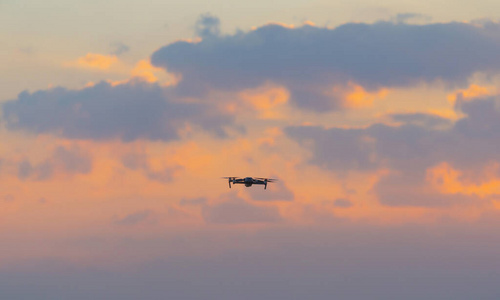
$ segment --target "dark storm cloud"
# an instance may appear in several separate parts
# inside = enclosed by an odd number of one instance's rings
[[[105,82],[80,90],[69,90],[62,88],[58,88],[32,93],[24,92],[20,94],[16,100],[6,102],[3,106],[3,116],[5,120],[6,127],[11,130],[24,130],[36,133],[46,133],[53,134],[67,138],[103,140],[108,139],[120,139],[124,141],[130,141],[138,139],[161,140],[166,141],[178,139],[178,130],[183,128],[188,123],[196,125],[219,136],[225,136],[224,127],[232,123],[232,117],[219,113],[205,104],[193,103],[181,103],[173,101],[167,95],[166,89],[154,84],[137,81],[135,82],[113,86]]]
[[[232,35],[222,35],[212,34],[198,43],[179,41],[161,48],[152,55],[151,60],[154,65],[182,75],[183,79],[177,88],[180,93],[188,94],[201,93],[207,89],[235,90],[259,86],[269,81],[286,86],[291,92],[292,100],[299,106],[316,111],[339,108],[339,100],[322,92],[325,88],[353,81],[360,84],[369,90],[385,87],[401,87],[423,82],[431,82],[439,79],[452,84],[464,83],[475,72],[498,72],[500,68],[500,25],[495,23],[474,24],[456,23],[446,23],[423,25],[413,25],[402,23],[379,22],[374,24],[346,24],[333,29],[308,26],[289,28],[278,25],[267,25],[248,32],[238,32]],[[219,24],[213,20],[207,24],[210,33]]]
[[[453,195],[445,196],[425,187],[426,170],[444,161],[461,170],[477,175],[482,168],[494,162],[500,162],[500,155],[498,151],[500,144],[500,121],[499,98],[493,97],[462,103],[459,107],[467,116],[453,124],[434,116],[426,116],[421,114],[395,115],[396,119],[408,122],[398,126],[390,126],[382,124],[375,124],[367,128],[356,129],[311,127],[307,126],[288,127],[284,130],[288,136],[312,151],[311,163],[340,174],[355,170],[374,170],[380,168],[389,168],[397,173],[385,177],[374,188],[381,202],[388,205],[441,206],[455,203],[463,204],[479,198],[474,196]],[[434,125],[447,124],[447,130]]]
[[[231,224],[258,223],[269,223],[278,222],[282,219],[277,208],[269,206],[258,206],[248,202],[240,198],[234,194],[229,194],[225,197],[227,200],[221,203],[213,205],[202,205],[202,214],[205,221],[210,223]]]

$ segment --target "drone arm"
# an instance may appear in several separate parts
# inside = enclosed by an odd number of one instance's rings
[[[229,188],[231,188],[231,178],[228,179]]]

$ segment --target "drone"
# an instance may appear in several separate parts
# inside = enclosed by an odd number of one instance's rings
[[[243,184],[247,187],[251,187],[253,185],[264,185],[264,189],[267,189],[267,184],[270,183],[277,181],[277,179],[268,178],[248,177],[243,178],[237,177],[221,177],[224,179],[228,179],[229,187],[230,189],[231,187],[231,183],[234,184]]]

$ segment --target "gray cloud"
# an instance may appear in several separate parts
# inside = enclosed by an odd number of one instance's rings
[[[144,222],[149,219],[152,215],[152,211],[150,210],[142,210],[130,214],[124,217],[114,221],[115,224],[122,225],[136,225],[136,224]]]
[[[114,42],[116,43],[112,43],[111,46],[113,50],[112,50],[111,54],[117,55],[118,56],[127,52],[130,51],[130,47],[120,42]]]
[[[402,23],[379,22],[374,24],[346,24],[333,29],[308,26],[288,28],[277,25],[266,25],[249,32],[238,32],[232,35],[212,35],[198,43],[179,41],[161,48],[152,55],[151,60],[155,66],[166,68],[171,72],[182,74],[183,79],[177,88],[178,92],[184,94],[202,93],[206,89],[236,90],[258,86],[270,81],[284,85],[291,91],[292,101],[301,107],[319,111],[339,108],[341,104],[334,96],[327,96],[322,92],[326,87],[354,81],[370,90],[382,87],[396,87],[412,85],[421,82],[432,82],[439,79],[451,84],[463,84],[474,72],[498,72],[500,68],[500,25],[496,23],[475,24],[455,23],[445,23],[422,25],[413,25]]]
[[[353,204],[350,200],[341,198],[334,200],[334,206],[338,207],[347,208],[352,206]]]
[[[447,162],[454,167],[463,170],[465,177],[478,177],[482,168],[494,162],[500,162],[500,155],[497,150],[500,146],[500,114],[498,97],[490,97],[460,104],[460,109],[467,115],[453,124],[438,117],[422,114],[396,115],[392,117],[405,123],[399,126],[390,126],[382,124],[375,124],[367,128],[358,129],[330,128],[303,126],[289,127],[284,130],[288,136],[313,151],[310,163],[341,174],[354,170],[374,170],[380,168],[388,168],[397,172],[381,180],[375,188],[381,202],[388,205],[439,206],[455,204],[463,204],[479,201],[477,196],[448,195],[444,196],[426,186],[425,178],[427,169],[442,162]]]
[[[388,115],[393,121],[398,122],[430,128],[444,128],[452,126],[452,122],[448,119],[439,116],[422,113],[407,113],[403,114],[392,114]]]
[[[26,160],[25,160],[21,162],[18,167],[18,175],[17,175],[19,179],[27,179],[32,174],[33,170],[33,168],[30,162]]]
[[[207,199],[204,197],[201,197],[197,198],[185,198],[181,199],[179,204],[182,206],[188,206],[192,205],[193,206],[204,205],[207,203]]]
[[[50,157],[39,163],[34,165],[28,160],[24,160],[17,164],[17,175],[19,179],[24,180],[28,179],[41,180],[46,180],[51,178],[55,170],[60,170],[68,174],[85,174],[90,172],[92,168],[92,161],[88,154],[83,152],[79,147],[67,148],[59,146],[54,151]]]
[[[207,13],[200,16],[197,21],[195,27],[195,32],[197,36],[204,38],[208,38],[218,36],[220,33],[220,21],[217,17]]]
[[[366,128],[358,129],[332,128],[326,129],[321,127],[305,126],[289,127],[285,129],[287,135],[298,142],[311,148],[313,155],[311,163],[332,170],[341,172],[352,169],[372,169],[382,167],[388,167],[400,169],[430,166],[441,161],[447,161],[461,167],[470,167],[500,160],[500,155],[496,150],[500,145],[500,110],[497,109],[500,98],[492,97],[463,103],[460,108],[466,114],[465,118],[459,120],[453,124],[449,121],[430,115],[420,114],[392,115],[395,119],[405,122],[399,126],[391,126],[379,123]]]
[[[66,171],[70,173],[90,173],[92,166],[92,162],[89,156],[80,149],[76,147],[70,149],[60,146],[56,148],[51,159],[62,167]]]
[[[223,198],[228,199],[223,202],[215,205],[204,205],[202,208],[202,213],[204,220],[210,223],[230,224],[253,223],[262,223],[277,222],[281,220],[281,217],[277,208],[269,206],[259,206],[249,203],[233,194],[229,194]]]
[[[433,18],[427,15],[415,13],[400,13],[398,14],[392,18],[394,22],[399,23],[408,23],[409,21],[416,20],[416,21],[420,20],[425,21],[429,21]]]
[[[441,194],[430,186],[425,182],[426,174],[420,171],[400,172],[383,177],[375,186],[373,191],[378,197],[379,202],[384,205],[393,206],[436,207],[459,206],[476,206],[480,204],[487,205],[491,197],[482,198],[476,195],[452,194]],[[421,169],[417,167],[416,169]]]
[[[182,103],[174,101],[168,95],[168,90],[157,85],[136,81],[131,83],[112,86],[105,82],[80,90],[69,90],[62,88],[58,88],[32,93],[24,92],[20,94],[16,100],[6,102],[3,106],[3,115],[7,128],[11,130],[24,130],[36,133],[48,133],[68,138],[101,140],[110,139],[120,139],[124,141],[132,141],[138,139],[161,140],[166,141],[179,139],[178,130],[183,128],[188,123],[196,125],[218,136],[225,136],[224,127],[232,124],[232,117],[221,113],[202,103]]]
[[[148,162],[145,154],[130,153],[126,155],[122,158],[122,164],[126,167],[132,170],[141,170],[149,179],[162,182],[168,182],[172,181],[174,173],[183,168],[180,166],[167,167],[161,170],[157,170],[152,168]]]

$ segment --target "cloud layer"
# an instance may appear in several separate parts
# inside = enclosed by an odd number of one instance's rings
[[[164,89],[158,85],[137,81],[115,86],[105,82],[80,90],[70,90],[63,88],[58,88],[32,93],[24,92],[20,94],[16,100],[6,102],[3,106],[3,115],[7,128],[11,130],[24,130],[35,133],[54,134],[65,138],[102,140],[109,139],[120,139],[124,141],[130,141],[138,139],[159,140],[167,141],[179,138],[178,131],[185,128],[187,124],[198,126],[209,132],[221,136],[225,135],[224,127],[232,124],[232,117],[224,114],[202,103],[183,103],[172,100]]]
[[[386,168],[397,172],[385,178],[374,189],[386,204],[397,205],[433,206],[442,203],[463,203],[463,196],[454,196],[452,201],[434,190],[425,187],[428,169],[445,161],[454,167],[479,174],[483,168],[500,161],[500,156],[497,150],[500,145],[500,116],[499,105],[500,97],[489,97],[459,104],[460,109],[466,116],[453,124],[448,120],[433,115],[419,114],[400,114],[391,116],[404,124],[397,126],[391,126],[379,123],[366,128],[329,128],[306,126],[298,126],[288,127],[285,131],[288,136],[311,150],[312,154],[311,163],[340,174],[344,174],[353,171],[368,171]]]
[[[232,90],[256,87],[269,81],[286,86],[291,92],[293,101],[300,107],[318,111],[341,107],[340,99],[329,93],[333,86],[354,82],[372,90],[388,87],[398,87],[439,80],[454,84],[464,83],[474,72],[498,72],[500,68],[500,25],[493,23],[476,24],[456,23],[413,25],[402,23],[379,22],[374,24],[346,24],[333,29],[306,25],[298,28],[291,28],[273,24],[263,26],[248,32],[238,32],[232,35],[218,35],[218,20],[211,17],[200,20],[199,24],[205,24],[201,31],[205,30],[211,34],[203,34],[203,40],[197,43],[181,41],[170,44],[156,51],[150,59],[154,65],[182,75],[183,80],[177,89],[184,94],[195,94],[211,89]]]

